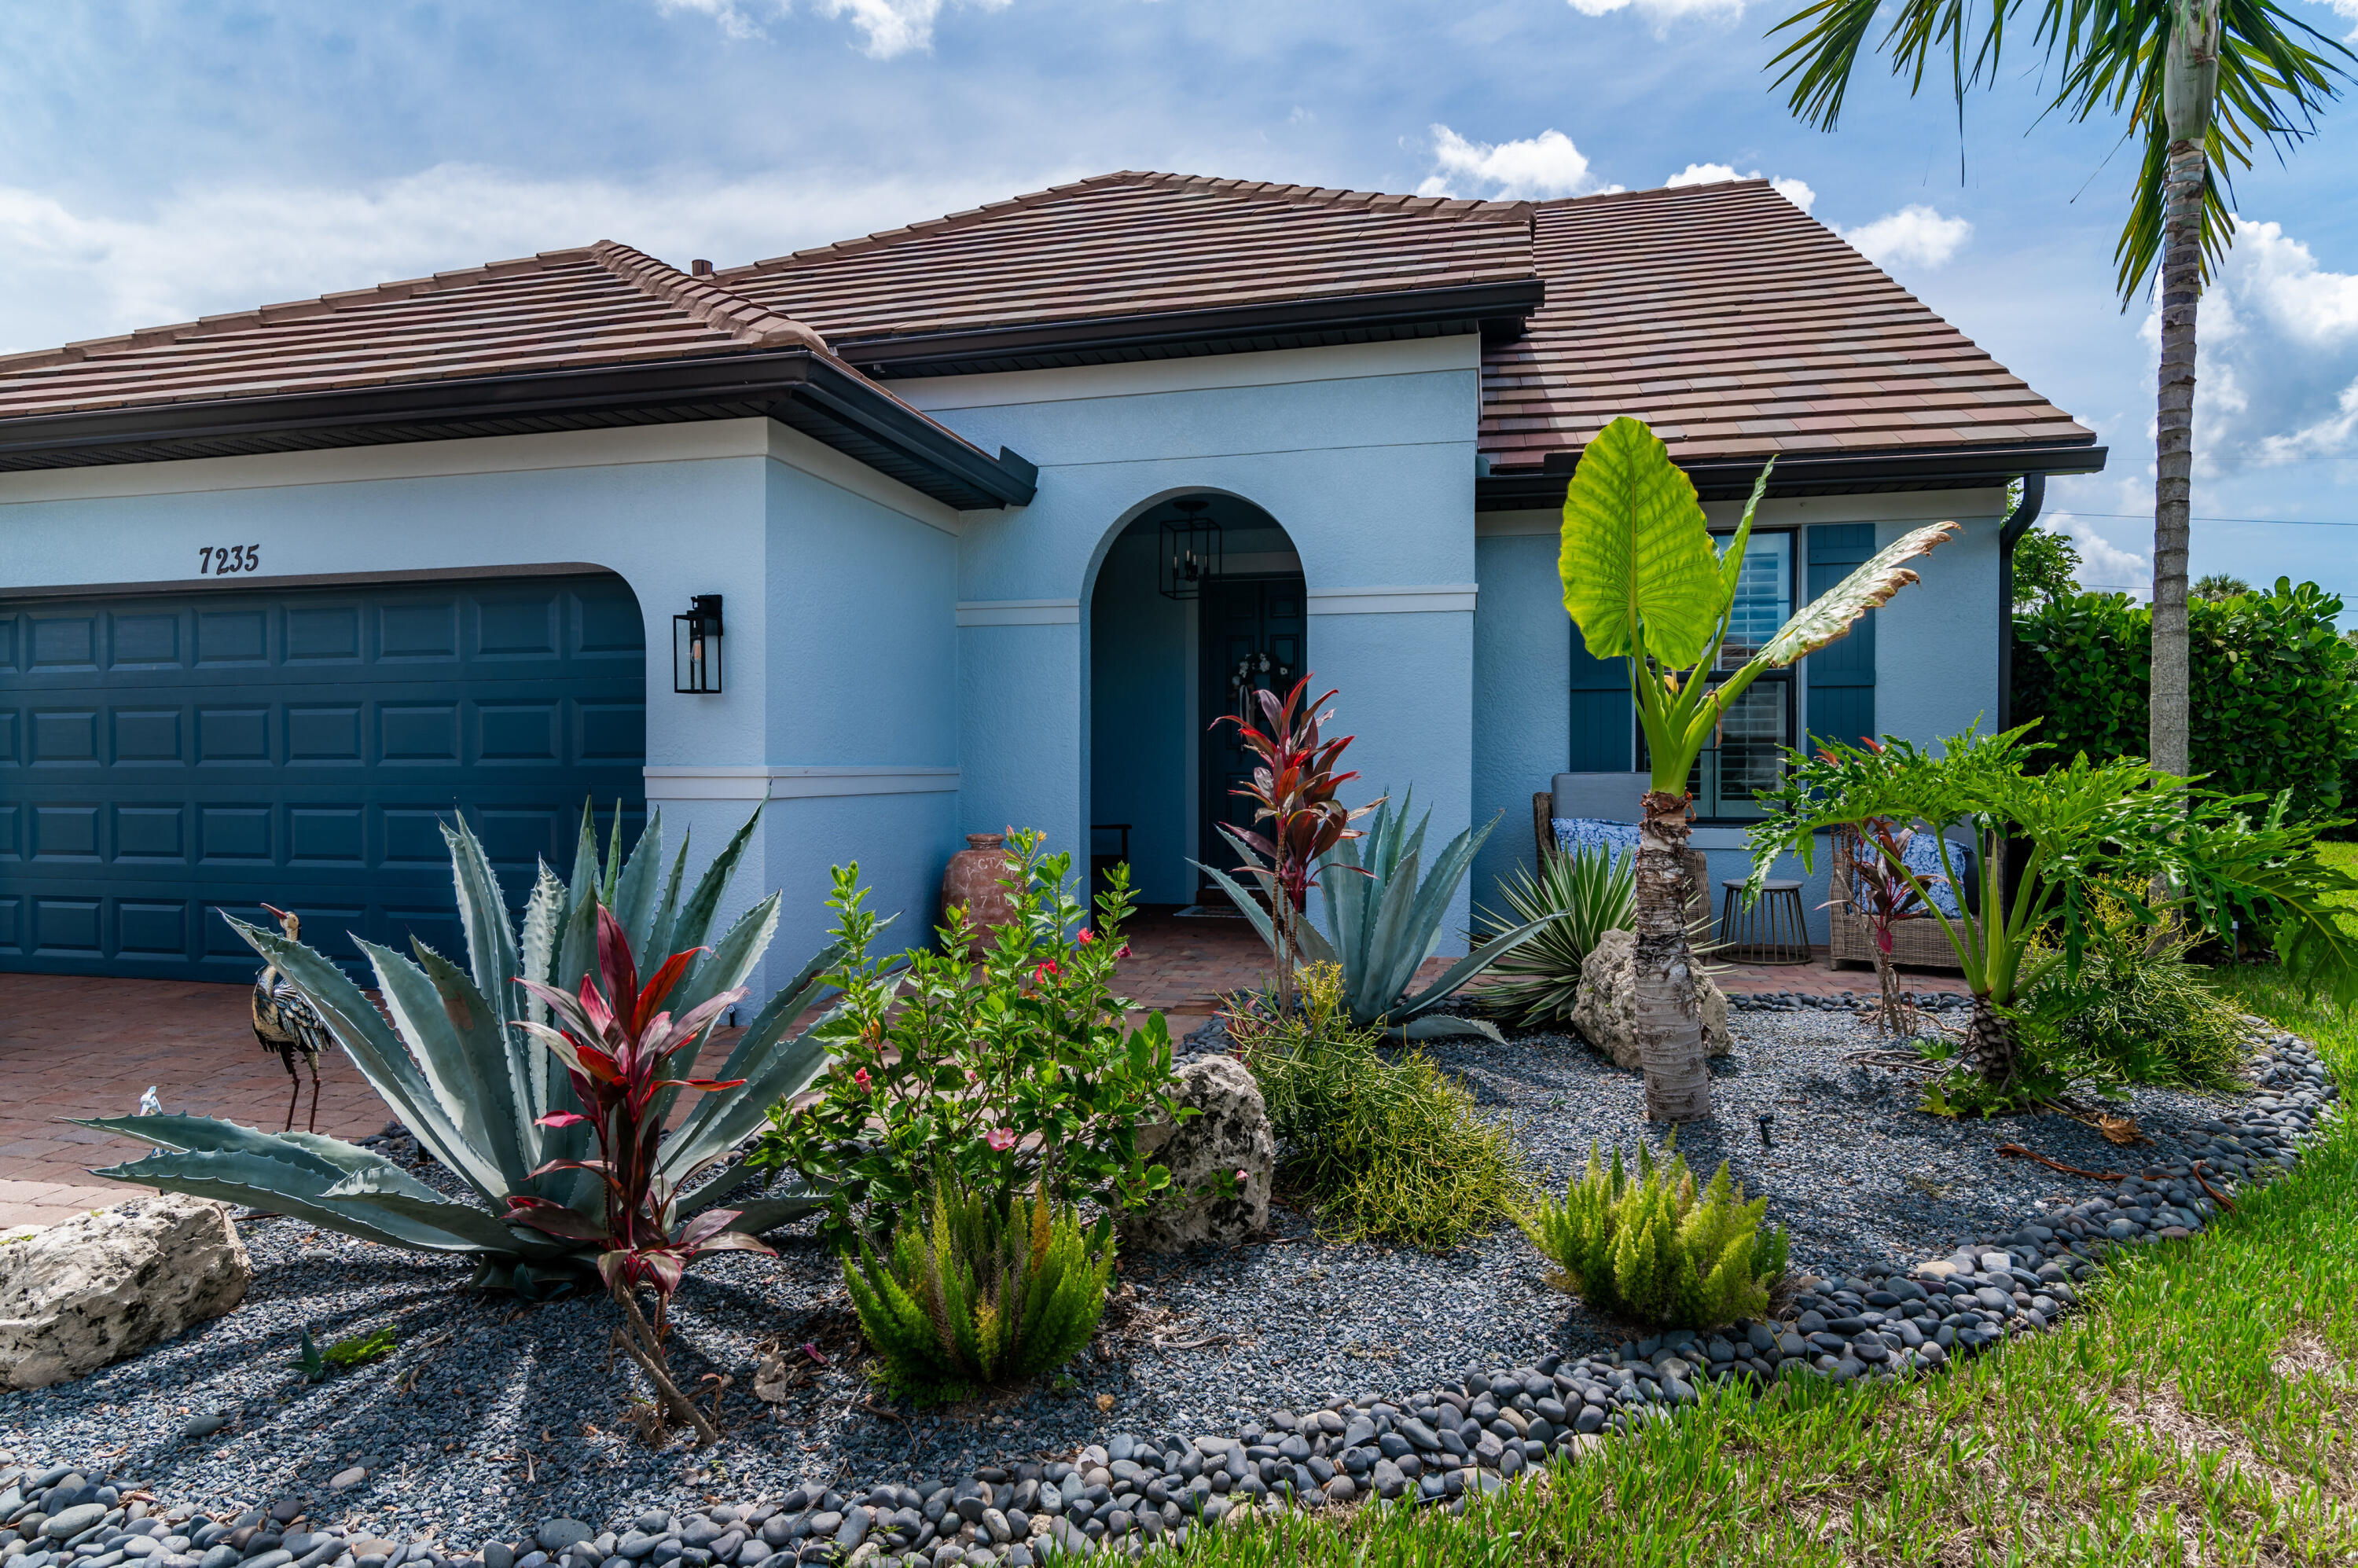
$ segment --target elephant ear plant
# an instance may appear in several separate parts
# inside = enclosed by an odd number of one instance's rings
[[[708,1038],[717,999],[741,989],[775,931],[778,898],[773,894],[710,939],[719,903],[752,834],[751,819],[685,894],[687,843],[666,858],[660,814],[654,816],[625,862],[618,826],[603,857],[586,812],[570,883],[542,866],[517,930],[481,846],[465,822],[444,827],[469,952],[465,969],[414,940],[414,959],[364,941],[383,1009],[327,958],[275,931],[230,923],[314,1004],[342,1050],[416,1141],[466,1191],[438,1192],[376,1152],[321,1134],[262,1132],[216,1119],[170,1115],[95,1119],[81,1124],[142,1141],[158,1152],[95,1173],[124,1182],[264,1209],[388,1246],[474,1257],[474,1285],[546,1296],[594,1280],[604,1242],[610,1189],[591,1161],[594,1132],[577,1088],[520,1025],[546,1022],[545,1003],[522,982],[576,996],[600,958],[601,934],[611,923],[627,955],[676,955],[665,1000],[674,1018],[702,1017],[644,1107],[644,1128],[662,1129]],[[822,1043],[789,1028],[814,1000],[838,952],[824,949],[752,1022],[716,1076],[742,1086],[708,1095],[648,1152],[652,1183],[675,1195],[718,1163],[719,1173],[677,1201],[669,1217],[691,1227],[756,1173],[733,1155],[774,1102],[802,1090],[827,1059]],[[757,1235],[811,1207],[817,1197],[796,1184],[732,1206],[719,1230]],[[554,1228],[558,1210],[576,1217],[569,1231]]]
[[[1635,916],[1635,1026],[1643,1061],[1649,1119],[1683,1121],[1710,1117],[1711,1098],[1700,1018],[1694,1005],[1682,855],[1689,842],[1689,774],[1728,709],[1763,671],[1783,668],[1844,635],[1860,617],[1919,579],[1905,564],[1955,535],[1955,524],[1942,521],[1910,532],[1796,614],[1758,649],[1730,669],[1725,660],[1748,537],[1770,476],[1765,465],[1732,539],[1718,556],[1693,486],[1647,425],[1627,416],[1614,419],[1585,447],[1563,503],[1559,568],[1565,606],[1594,657],[1624,659],[1651,772],[1640,806]]]

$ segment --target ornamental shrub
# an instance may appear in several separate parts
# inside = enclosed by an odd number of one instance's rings
[[[2129,1083],[2233,1092],[2245,1087],[2240,1070],[2250,1053],[2244,1019],[2208,984],[2203,968],[2184,958],[2201,935],[2173,916],[2159,929],[2137,916],[2144,890],[2114,883],[2094,900],[2077,979],[2058,971],[2032,990],[2023,1008],[2027,1054],[2047,1073],[2065,1083],[2104,1088]]]
[[[1169,1171],[1138,1153],[1138,1125],[1199,1114],[1177,1105],[1168,1029],[1160,1011],[1134,1030],[1123,1027],[1127,1002],[1110,992],[1131,897],[1126,867],[1115,867],[1093,928],[1070,890],[1071,855],[1043,855],[1039,833],[1011,832],[1011,919],[994,933],[980,933],[962,908],[950,910],[936,947],[883,960],[869,953],[885,922],[868,910],[857,864],[833,871],[841,961],[824,979],[843,992],[814,1032],[833,1054],[814,1092],[776,1105],[751,1162],[764,1171],[795,1171],[827,1195],[821,1233],[839,1246],[890,1232],[943,1165],[961,1186],[1006,1207],[1040,1182],[1056,1205],[1086,1198],[1110,1211],[1134,1206],[1169,1184]]]
[[[1479,1115],[1469,1092],[1417,1048],[1385,1050],[1376,1032],[1351,1027],[1339,967],[1316,963],[1301,975],[1298,1008],[1284,1012],[1248,999],[1223,1016],[1225,1023],[1261,1092],[1280,1151],[1279,1180],[1288,1194],[1314,1210],[1323,1227],[1340,1238],[1399,1242],[1441,1252],[1509,1218],[1525,1195],[1521,1158],[1509,1130]]]
[[[2335,629],[2342,600],[2314,585],[2279,578],[2272,592],[2190,602],[2190,750],[2192,771],[2207,774],[2206,786],[2226,794],[2293,792],[2292,814],[2304,820],[2342,814],[2346,771],[2358,750],[2358,654]],[[2051,763],[2084,751],[2094,760],[2147,755],[2151,622],[2150,611],[2121,596],[2091,593],[2056,599],[2014,620],[2013,708],[2016,722],[2039,719],[2035,735]]]
[[[1046,1180],[1010,1205],[992,1193],[966,1189],[946,1168],[937,1171],[925,1202],[903,1216],[882,1260],[864,1236],[843,1262],[846,1286],[867,1339],[882,1361],[888,1384],[925,1401],[963,1398],[979,1387],[1022,1381],[1060,1367],[1086,1346],[1102,1314],[1116,1256],[1109,1216],[1085,1231],[1073,1207],[1051,1203]]]
[[[1544,1199],[1517,1218],[1534,1246],[1563,1271],[1553,1281],[1603,1313],[1635,1323],[1700,1329],[1765,1313],[1772,1287],[1785,1272],[1788,1241],[1781,1227],[1761,1232],[1766,1199],[1746,1200],[1725,1162],[1701,1194],[1681,1154],[1663,1166],[1640,1144],[1637,1178],[1628,1176],[1617,1148],[1607,1168],[1593,1142],[1586,1172],[1560,1204]]]

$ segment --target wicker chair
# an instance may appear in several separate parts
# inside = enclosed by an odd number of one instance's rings
[[[1845,827],[1833,835],[1830,916],[1830,966],[1838,968],[1846,963],[1874,965],[1877,953],[1873,924],[1853,907],[1850,895],[1855,883],[1855,870],[1860,860],[1861,842],[1856,829]],[[1938,922],[1926,915],[1896,923],[1891,929],[1891,960],[1898,965],[1960,970],[1962,966]]]

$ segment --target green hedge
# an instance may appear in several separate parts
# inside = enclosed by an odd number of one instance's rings
[[[2272,591],[2190,603],[2191,767],[2212,787],[2234,793],[2293,791],[2293,810],[2303,816],[2339,815],[2358,804],[2358,656],[2334,628],[2342,600],[2315,586],[2279,579]],[[2085,750],[2092,757],[2147,754],[2151,621],[2149,610],[2121,596],[2090,593],[2058,599],[2014,619],[2013,712],[2016,722],[2040,719],[2036,736],[2065,756]]]

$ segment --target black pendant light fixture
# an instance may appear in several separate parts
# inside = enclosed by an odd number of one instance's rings
[[[1159,589],[1163,595],[1177,601],[1199,598],[1204,581],[1219,575],[1221,560],[1221,525],[1204,515],[1211,503],[1202,498],[1189,497],[1172,503],[1179,516],[1163,519],[1161,524],[1162,555]]]

